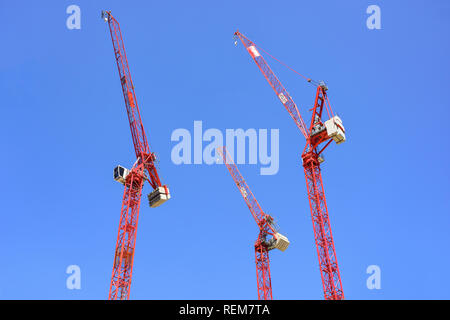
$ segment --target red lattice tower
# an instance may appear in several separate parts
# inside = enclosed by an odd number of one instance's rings
[[[270,300],[273,298],[272,291],[269,256],[269,251],[273,249],[278,249],[284,252],[289,245],[289,240],[278,232],[278,228],[274,222],[274,219],[269,215],[263,212],[258,202],[239,171],[225,147],[220,147],[217,150],[230,173],[234,181],[246,203],[259,229],[259,234],[254,246],[255,250],[255,258],[257,279],[258,299]]]
[[[102,11],[102,18],[108,23],[112,41],[126,108],[136,157],[135,165],[129,170],[119,166],[114,169],[114,179],[124,184],[124,191],[117,239],[109,295],[110,300],[122,299],[129,299],[138,222],[142,190],[144,181],[148,181],[153,190],[148,196],[151,207],[157,207],[171,198],[167,186],[161,184],[155,164],[156,156],[150,150],[138,106],[119,24],[109,11]]]

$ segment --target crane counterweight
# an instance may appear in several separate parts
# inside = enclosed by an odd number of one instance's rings
[[[166,202],[171,197],[167,186],[161,186],[163,187],[158,187],[151,192],[148,196],[149,204],[151,208],[157,207]]]
[[[287,237],[279,233],[275,233],[273,237],[269,240],[267,242],[267,248],[269,251],[275,249],[277,249],[283,252],[287,249],[290,243]]]
[[[330,137],[331,138],[338,144],[345,142],[346,138],[345,137],[345,130],[343,126],[342,121],[338,116],[334,116],[334,117],[326,121],[325,122],[325,127],[329,138]]]

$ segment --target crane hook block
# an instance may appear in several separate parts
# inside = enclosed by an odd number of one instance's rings
[[[171,198],[170,193],[168,187],[164,185],[165,186],[155,188],[148,196],[149,204],[151,208],[157,207],[159,206]]]

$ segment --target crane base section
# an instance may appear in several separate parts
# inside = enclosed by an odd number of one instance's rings
[[[283,252],[287,249],[290,243],[287,237],[286,237],[279,233],[276,233],[272,239],[269,242],[268,250],[277,249],[278,249]]]
[[[165,202],[170,199],[170,195],[169,190],[167,186],[161,186],[163,187],[158,187],[148,195],[149,204],[151,208],[157,207],[164,203]]]
[[[327,131],[328,137],[332,138],[337,144],[341,144],[339,143],[345,142],[345,130],[342,124],[342,120],[337,116],[335,116],[325,122],[325,126]]]

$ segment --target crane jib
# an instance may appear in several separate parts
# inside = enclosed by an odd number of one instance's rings
[[[249,53],[275,92],[277,96],[291,116],[305,138],[307,139],[308,135],[308,131],[304,122],[293,100],[287,91],[275,75],[254,44],[249,40],[242,35],[243,34],[238,33],[239,37]]]

